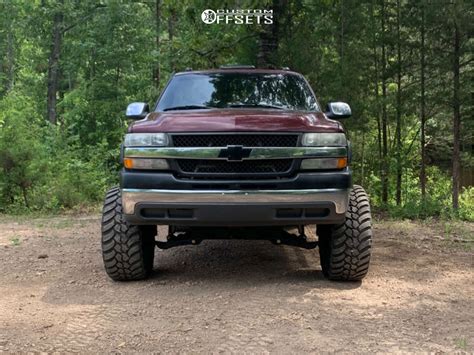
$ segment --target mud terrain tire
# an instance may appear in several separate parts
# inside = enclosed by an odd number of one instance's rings
[[[116,281],[140,280],[149,276],[153,269],[154,251],[155,244],[156,226],[142,226],[130,225],[123,219],[122,212],[121,190],[116,186],[107,192],[103,208],[102,219],[102,252],[105,269],[109,277]]]
[[[371,254],[372,232],[372,225],[370,208],[368,196],[361,186],[354,185],[350,192],[349,205],[346,214],[345,222],[338,225],[326,226],[322,225],[318,226],[319,246],[321,265],[324,276],[332,280],[351,281],[360,280],[364,278],[368,272]]]

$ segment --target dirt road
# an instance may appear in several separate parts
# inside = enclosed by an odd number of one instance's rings
[[[161,352],[200,352],[293,353],[327,351],[373,352],[420,351],[474,351],[474,254],[471,242],[466,242],[474,233],[474,224],[464,224],[454,227],[443,223],[382,222],[376,223],[373,260],[368,277],[361,283],[338,283],[327,281],[322,277],[317,250],[306,250],[272,245],[268,242],[234,241],[205,241],[201,245],[156,251],[155,274],[151,280],[131,283],[114,283],[103,272],[99,241],[99,216],[85,216],[15,221],[14,217],[0,217],[0,351]]]

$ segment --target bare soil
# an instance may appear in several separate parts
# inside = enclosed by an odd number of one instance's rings
[[[375,223],[373,258],[368,277],[359,283],[339,283],[325,280],[322,275],[317,251],[278,246],[264,241],[206,241],[199,245],[156,251],[155,275],[147,281],[123,283],[112,282],[105,274],[101,260],[99,215],[31,219],[6,216],[0,218],[0,352],[34,351],[123,352],[189,352],[302,353],[328,351],[365,352],[433,352],[474,351],[474,254],[472,246],[474,224],[433,221],[429,223],[380,221]]]

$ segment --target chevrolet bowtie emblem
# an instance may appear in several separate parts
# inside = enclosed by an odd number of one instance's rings
[[[253,149],[247,148],[243,148],[243,146],[239,145],[230,145],[226,148],[221,150],[219,154],[219,158],[227,158],[228,161],[241,161],[245,158],[249,157],[252,150]]]

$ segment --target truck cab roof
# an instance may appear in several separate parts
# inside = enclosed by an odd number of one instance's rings
[[[175,75],[198,74],[204,74],[227,73],[241,73],[246,74],[244,73],[253,74],[286,74],[302,76],[300,73],[286,69],[275,69],[253,68],[250,66],[230,66],[228,67],[222,67],[213,69],[197,70],[192,70],[190,69],[183,71],[175,73]]]

